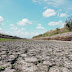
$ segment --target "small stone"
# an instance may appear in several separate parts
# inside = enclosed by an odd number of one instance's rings
[[[25,58],[25,61],[28,62],[33,62],[33,63],[38,61],[37,58],[33,57],[29,58]]]
[[[72,72],[70,70],[64,67],[62,68],[62,72]]]
[[[49,71],[50,72],[61,72],[61,71],[58,67],[54,66],[56,67],[51,67]]]
[[[41,64],[36,65],[38,66],[38,71],[43,72],[47,72],[48,71],[48,67],[46,65],[39,63]]]

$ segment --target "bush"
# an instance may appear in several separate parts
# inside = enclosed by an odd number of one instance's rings
[[[5,68],[1,66],[0,67],[0,71],[6,70],[5,69]]]
[[[72,16],[70,17],[66,20],[66,24],[65,27],[70,31],[72,31]]]

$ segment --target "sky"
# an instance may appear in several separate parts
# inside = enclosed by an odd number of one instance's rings
[[[70,16],[72,16],[72,0],[0,0],[0,33],[11,35],[16,36],[23,38],[32,38],[34,36],[45,33],[45,32],[56,29],[57,28],[62,28],[64,26],[66,19]]]

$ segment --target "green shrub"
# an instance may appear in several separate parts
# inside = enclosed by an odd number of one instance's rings
[[[11,64],[11,69],[15,69],[15,64]]]
[[[1,66],[0,67],[0,71],[6,70],[5,69],[5,68]]]

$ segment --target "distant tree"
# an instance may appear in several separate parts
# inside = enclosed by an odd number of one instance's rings
[[[72,31],[72,16],[70,17],[66,20],[66,24],[65,27],[70,31]]]

